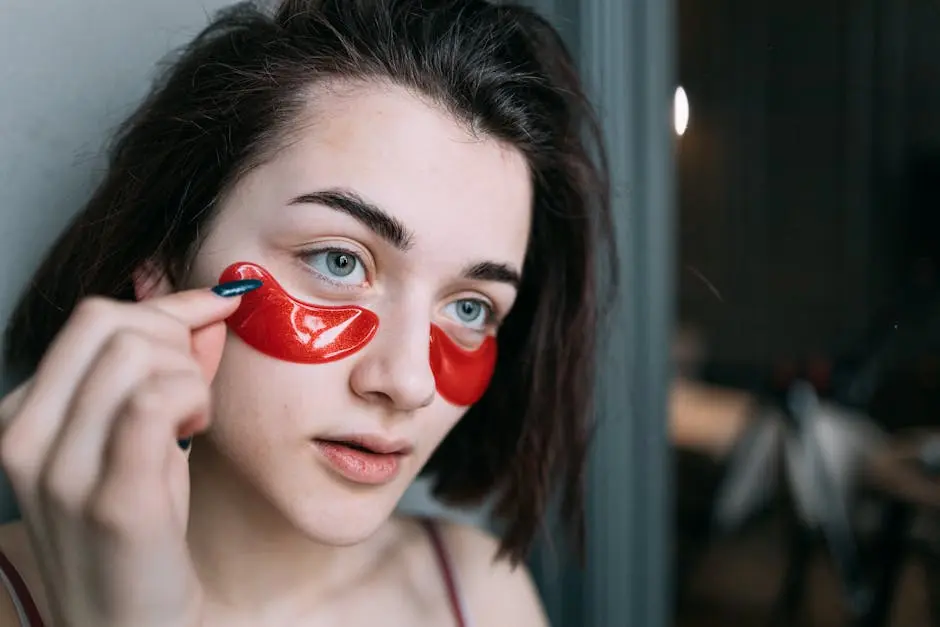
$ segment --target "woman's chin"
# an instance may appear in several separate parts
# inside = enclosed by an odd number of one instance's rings
[[[357,515],[346,514],[338,515],[327,514],[323,512],[317,512],[292,518],[293,524],[307,537],[315,542],[333,546],[353,546],[365,541],[372,537],[389,519],[391,514],[383,511]]]
[[[392,516],[401,494],[390,494],[394,490],[388,485],[384,490],[380,489],[370,493],[360,493],[342,490],[324,490],[330,494],[321,494],[292,499],[281,507],[283,513],[290,522],[306,536],[318,542],[336,546],[350,546],[365,541],[375,534]]]

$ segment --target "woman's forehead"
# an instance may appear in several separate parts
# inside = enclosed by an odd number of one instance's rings
[[[308,123],[301,125],[275,157],[250,175],[242,192],[256,199],[243,204],[248,207],[284,206],[296,197],[332,189],[346,190],[370,202],[403,223],[414,235],[416,249],[455,255],[468,248],[478,254],[483,249],[522,264],[531,218],[532,193],[528,166],[521,152],[493,138],[477,136],[450,114],[403,89],[379,84],[339,92],[327,89],[316,98]]]

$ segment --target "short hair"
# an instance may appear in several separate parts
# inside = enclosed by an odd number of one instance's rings
[[[11,371],[29,374],[37,364],[79,300],[92,294],[133,301],[132,272],[147,260],[159,263],[176,286],[183,280],[225,192],[284,145],[317,82],[334,79],[385,80],[419,93],[483,136],[493,137],[519,150],[527,161],[534,192],[530,238],[518,298],[498,335],[499,357],[490,388],[445,438],[422,472],[433,479],[434,494],[449,504],[472,505],[492,498],[494,515],[506,522],[499,553],[515,562],[525,557],[558,490],[563,498],[561,511],[581,547],[584,533],[583,476],[592,425],[597,328],[607,282],[597,278],[615,267],[607,169],[600,129],[567,49],[553,26],[528,7],[479,0],[286,0],[270,11],[248,1],[219,12],[206,29],[168,61],[149,95],[118,130],[103,181],[48,253],[14,311],[6,331],[4,360]]]

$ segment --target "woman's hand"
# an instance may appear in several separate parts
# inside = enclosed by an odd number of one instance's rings
[[[207,428],[209,417],[209,384],[218,366],[226,333],[223,320],[235,311],[240,298],[223,298],[207,290],[192,290],[134,304],[94,298],[81,303],[53,343],[33,377],[0,402],[0,461],[12,484],[22,510],[50,604],[51,617],[56,627],[186,627],[200,624],[203,595],[186,544],[189,486],[187,459],[176,440]]]

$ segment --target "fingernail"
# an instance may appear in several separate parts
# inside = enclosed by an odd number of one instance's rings
[[[184,451],[188,450],[192,440],[192,438],[187,438],[183,439],[179,439],[178,442],[179,447]]]
[[[243,279],[222,283],[213,287],[211,291],[220,296],[228,298],[242,295],[258,288],[262,286],[262,281],[255,279]]]

